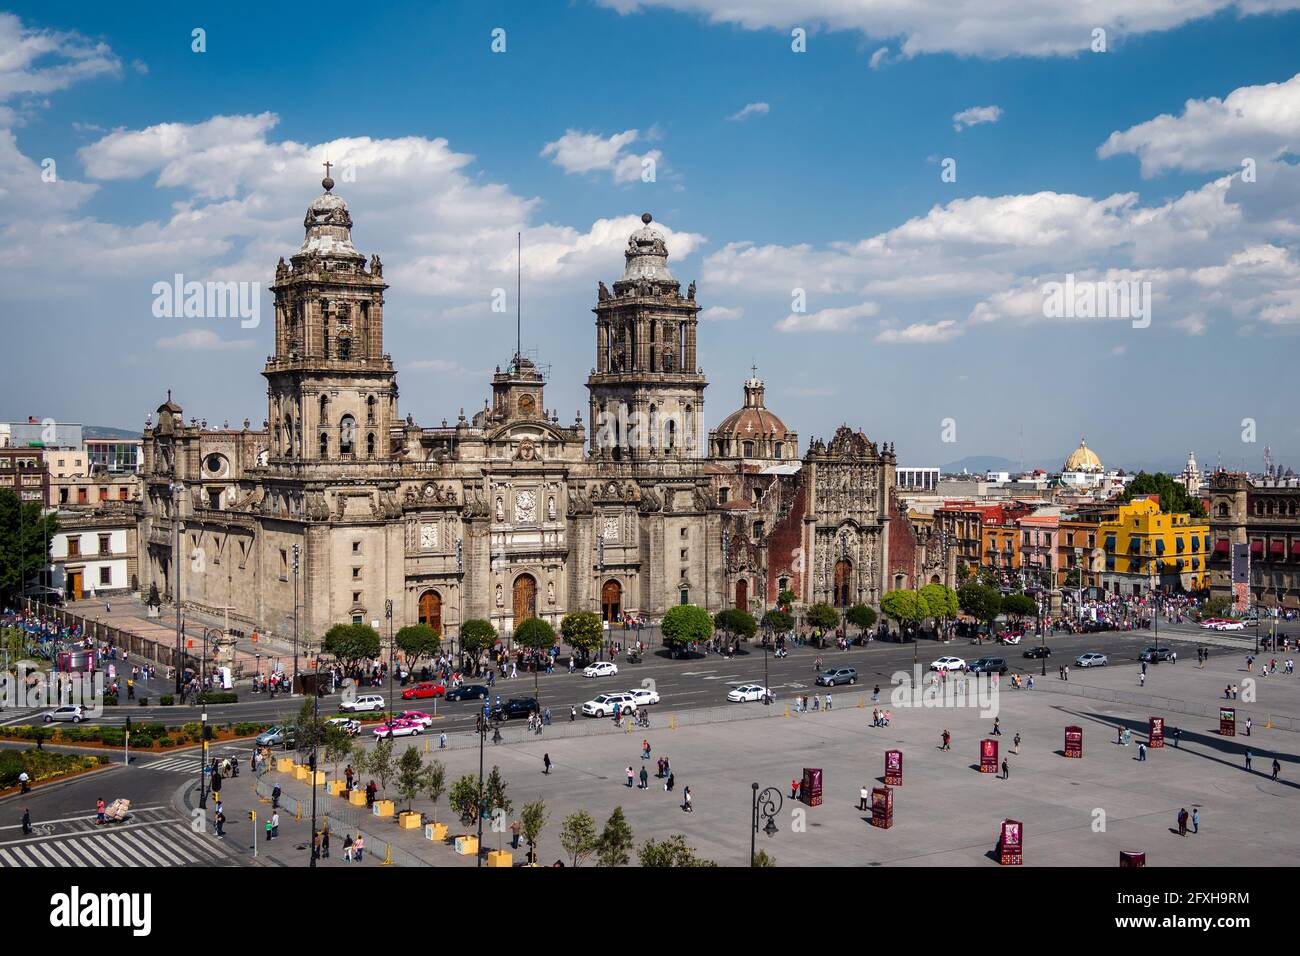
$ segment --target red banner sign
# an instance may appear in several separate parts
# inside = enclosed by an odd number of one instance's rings
[[[1149,717],[1149,748],[1163,748],[1164,744],[1164,717]]]
[[[1224,736],[1230,736],[1235,737],[1236,720],[1235,715],[1235,708],[1227,707],[1220,707],[1220,724],[1219,733]]]
[[[1064,736],[1064,755],[1069,758],[1081,758],[1083,754],[1083,732],[1081,727],[1075,726],[1065,727]]]
[[[1023,838],[1023,824],[1019,821],[1006,819],[1002,822],[998,848],[999,860],[1002,865],[1022,865]]]
[[[985,739],[980,741],[980,773],[998,773],[998,741],[991,739]]]
[[[885,756],[885,764],[884,781],[887,786],[902,786],[902,752],[898,750],[887,750]]]

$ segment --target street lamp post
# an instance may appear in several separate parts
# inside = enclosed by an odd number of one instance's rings
[[[477,836],[478,848],[476,866],[481,868],[483,857],[482,849],[484,797],[483,790],[484,762],[484,748],[490,711],[490,701],[489,697],[484,697],[482,710],[479,721],[480,751],[480,761],[478,787],[476,797]]]
[[[208,740],[206,730],[206,705],[203,699],[204,685],[206,678],[206,658],[209,635],[222,633],[217,628],[205,628],[203,632],[203,645],[199,678],[199,686],[197,703],[201,706],[201,751],[199,808],[206,808],[205,775],[205,769],[208,765]]]
[[[297,692],[299,685],[298,652],[299,626],[299,596],[300,548],[296,543],[292,549],[293,599],[293,636],[294,660],[293,675],[291,685],[291,694]]]
[[[312,807],[311,840],[309,840],[309,849],[315,840],[317,812],[316,808],[317,794],[317,771],[319,764],[318,752],[319,732],[319,651],[314,661],[313,706],[312,749],[311,771],[312,775]],[[314,869],[317,865],[317,854],[309,850],[310,867]]]
[[[385,599],[385,616],[388,622],[388,626],[390,646],[390,652],[388,674],[389,684],[388,721],[388,740],[392,740],[393,717],[395,710],[393,683],[393,674],[395,663],[395,656],[393,642],[393,629],[392,619],[393,603],[391,599]]]
[[[765,788],[760,792],[759,784],[755,781],[752,785],[751,828],[751,867],[755,865],[756,855],[756,837],[760,828],[759,823],[760,817],[766,817],[766,823],[762,828],[769,838],[777,832],[778,828],[774,822],[774,816],[779,813],[783,804],[783,796],[779,789],[771,787]]]
[[[181,548],[181,523],[180,512],[184,486],[182,482],[176,481],[169,486],[173,496],[173,516],[174,543],[172,559],[175,567],[174,576],[175,593],[174,598],[176,616],[174,669],[175,673],[175,694],[179,698],[181,693],[183,661],[182,652],[181,579],[182,571]]]

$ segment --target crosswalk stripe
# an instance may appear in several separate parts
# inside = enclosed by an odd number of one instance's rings
[[[129,839],[124,835],[114,833],[107,835],[107,839],[129,859],[133,861],[133,865],[149,865],[151,861],[141,854],[133,844],[137,833],[132,833]]]
[[[96,840],[96,849],[101,850],[111,858],[113,865],[132,867],[138,866],[135,862],[126,857],[111,840],[112,834],[101,834]]]
[[[81,845],[81,840],[62,841],[65,851],[74,861],[80,861],[76,865],[96,868],[104,866],[102,862]]]
[[[30,844],[25,849],[38,861],[38,865],[42,867],[48,867],[52,865],[46,858],[40,848],[41,844]]]
[[[143,831],[139,831],[136,835],[144,843],[152,849],[156,857],[161,856],[163,860],[168,860],[175,865],[186,865],[186,860],[179,851],[168,845],[160,836]]]
[[[42,845],[47,854],[55,860],[55,865],[59,867],[77,866],[75,859],[68,852],[66,847],[57,842],[50,842]]]
[[[23,867],[29,867],[33,865],[22,847],[16,846],[11,850],[19,860],[19,865]]]

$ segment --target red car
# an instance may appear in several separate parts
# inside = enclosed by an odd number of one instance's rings
[[[401,695],[402,699],[407,700],[445,697],[446,691],[444,684],[432,682],[422,682],[403,691]]]

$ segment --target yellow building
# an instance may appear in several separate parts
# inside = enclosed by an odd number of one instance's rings
[[[1109,593],[1126,595],[1143,594],[1157,587],[1169,591],[1195,592],[1208,587],[1207,561],[1211,551],[1209,524],[1197,523],[1186,513],[1164,513],[1156,500],[1141,498],[1119,506],[1117,518],[1098,524],[1098,534],[1105,556],[1105,570],[1100,576],[1103,589]]]

